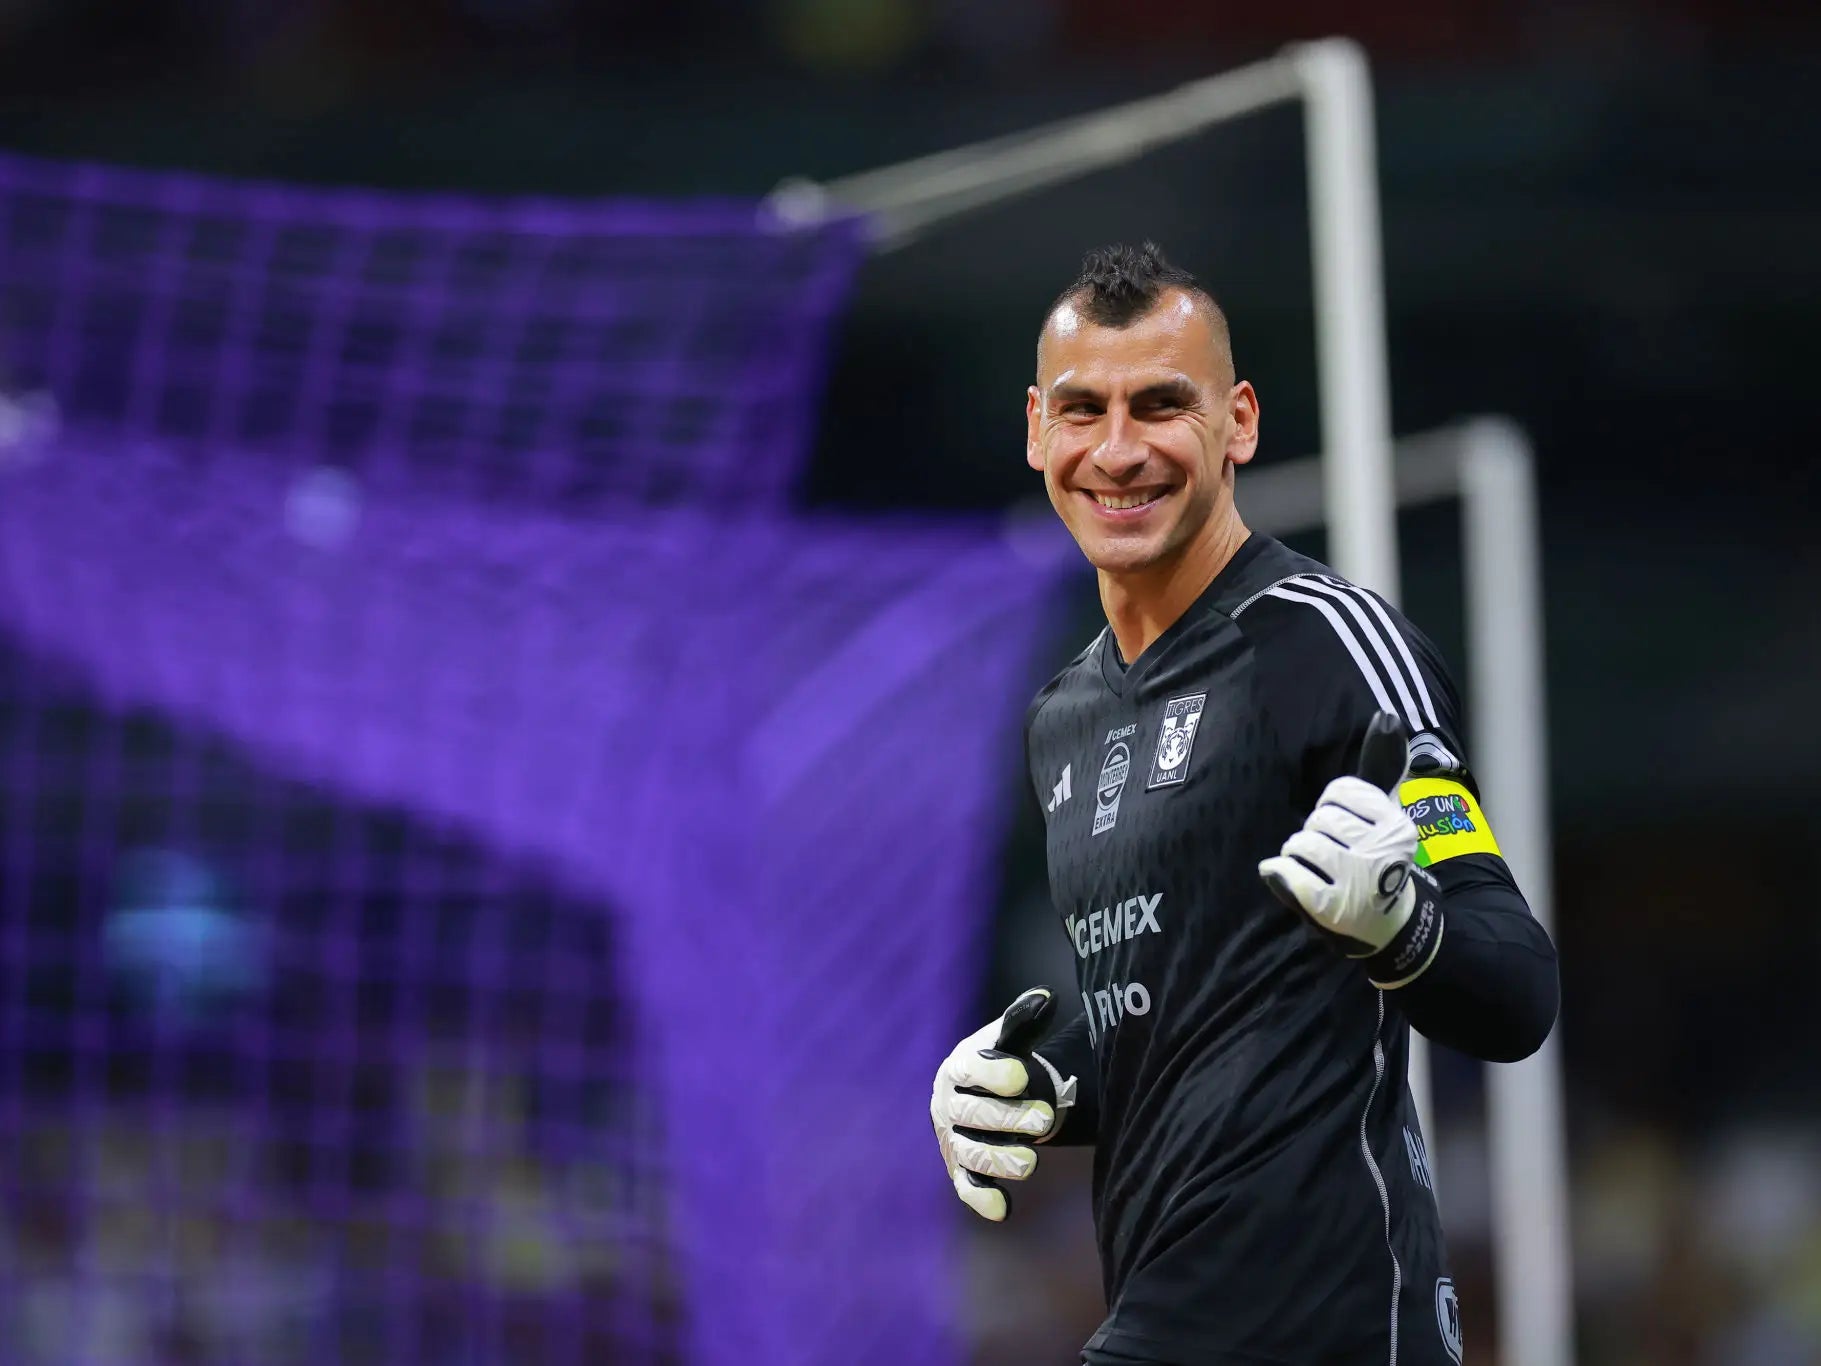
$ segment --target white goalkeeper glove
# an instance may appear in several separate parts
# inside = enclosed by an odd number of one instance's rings
[[[1380,712],[1370,724],[1361,750],[1358,774],[1330,781],[1303,827],[1285,840],[1280,853],[1259,863],[1260,876],[1281,902],[1304,913],[1319,929],[1336,938],[1350,957],[1366,959],[1369,979],[1384,989],[1408,985],[1430,965],[1441,942],[1442,924],[1439,890],[1431,875],[1413,866],[1419,835],[1395,794],[1406,762],[1405,732],[1394,716]]]
[[[1030,1051],[1048,1029],[1055,1002],[1050,989],[1041,987],[1024,991],[1000,1018],[963,1039],[944,1061],[933,1082],[930,1112],[945,1167],[960,1199],[984,1219],[1003,1222],[1010,1210],[1009,1194],[1002,1182],[1026,1180],[1036,1168],[1035,1145],[1046,1141],[1059,1130],[1066,1111],[1075,1101],[1078,1083],[1073,1076],[1065,1080],[1048,1060]]]

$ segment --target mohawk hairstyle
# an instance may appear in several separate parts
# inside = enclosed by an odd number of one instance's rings
[[[1185,290],[1204,311],[1214,334],[1214,343],[1226,369],[1232,369],[1232,346],[1227,317],[1215,297],[1192,274],[1170,263],[1157,244],[1148,240],[1136,248],[1120,243],[1092,249],[1084,256],[1079,277],[1056,297],[1045,316],[1045,325],[1065,303],[1074,307],[1092,324],[1123,330],[1151,312],[1168,289]],[[1039,368],[1043,343],[1039,336]]]
[[[1174,287],[1195,294],[1219,311],[1211,295],[1192,274],[1170,263],[1157,243],[1147,240],[1137,249],[1122,243],[1092,249],[1084,256],[1079,277],[1056,298],[1050,312],[1066,302],[1075,304],[1089,321],[1101,326],[1124,328],[1151,311],[1165,291]]]

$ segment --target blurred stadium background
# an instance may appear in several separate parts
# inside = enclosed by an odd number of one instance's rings
[[[1790,1366],[1821,1361],[1821,1086],[1811,1064],[1821,925],[1809,902],[1821,764],[1821,546],[1807,376],[1821,304],[1821,23],[1798,9],[1697,0],[1251,7],[1097,0],[398,0],[9,0],[0,6],[0,1363],[1066,1362],[1101,1315],[1080,1153],[1054,1153],[1012,1227],[983,1231],[950,1207],[923,1113],[929,1073],[954,1037],[1034,978],[1068,978],[1017,768],[1017,717],[1034,686],[1094,629],[1095,602],[1019,459],[1019,411],[1038,314],[1089,243],[1152,235],[1216,288],[1264,404],[1267,464],[1318,448],[1304,166],[1294,110],[1267,114],[873,254],[856,223],[783,231],[754,208],[786,176],[833,177],[1135,97],[1334,31],[1358,37],[1374,60],[1394,409],[1399,432],[1507,413],[1535,443],[1544,543],[1557,938],[1561,941],[1579,1359],[1590,1366]],[[1469,1361],[1496,1362],[1484,1108],[1479,1071],[1437,1050],[1435,1160],[1466,1310]],[[1405,606],[1461,661],[1461,546],[1454,513],[1435,507],[1402,519]]]

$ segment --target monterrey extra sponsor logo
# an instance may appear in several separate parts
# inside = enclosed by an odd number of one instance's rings
[[[1098,835],[1114,826],[1117,819],[1120,799],[1130,771],[1130,748],[1123,740],[1113,744],[1106,754],[1096,787],[1096,810],[1091,834]]]
[[[1097,801],[1100,806],[1110,806],[1117,803],[1128,775],[1130,758],[1129,746],[1116,742],[1106,756],[1097,787]]]

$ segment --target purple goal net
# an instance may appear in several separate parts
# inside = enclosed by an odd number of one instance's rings
[[[0,1362],[933,1364],[957,1358],[951,1203],[926,1126],[927,1084],[966,999],[1014,783],[1017,723],[1056,562],[978,526],[857,525],[788,511],[830,316],[856,250],[851,229],[781,240],[745,209],[496,206],[243,186],[0,163]],[[453,315],[592,340],[528,356],[474,321],[493,358],[465,372],[439,352],[438,319]],[[427,242],[409,290],[375,285],[369,257],[399,232]],[[354,320],[383,298],[410,340],[374,360]],[[278,248],[294,224],[338,238],[307,271]],[[481,280],[457,267],[471,243],[529,255]],[[744,350],[712,326],[723,301],[769,339]],[[729,399],[685,432],[667,416],[688,392]],[[545,290],[549,262],[588,260],[586,286]],[[227,301],[216,323],[186,321],[191,290]],[[114,214],[133,222],[133,269],[111,254]],[[644,321],[617,332],[602,317],[624,307]],[[545,426],[510,414],[552,399]],[[613,410],[611,437],[580,414]],[[201,239],[239,245],[200,259]]]
[[[192,176],[44,162],[0,154],[0,378],[16,390],[54,394],[66,423],[197,452],[335,461],[377,481],[422,478],[487,499],[559,500],[575,508],[623,501],[743,509],[780,505],[802,463],[828,323],[844,298],[861,249],[855,223],[766,232],[753,205],[497,201],[223,182]]]

